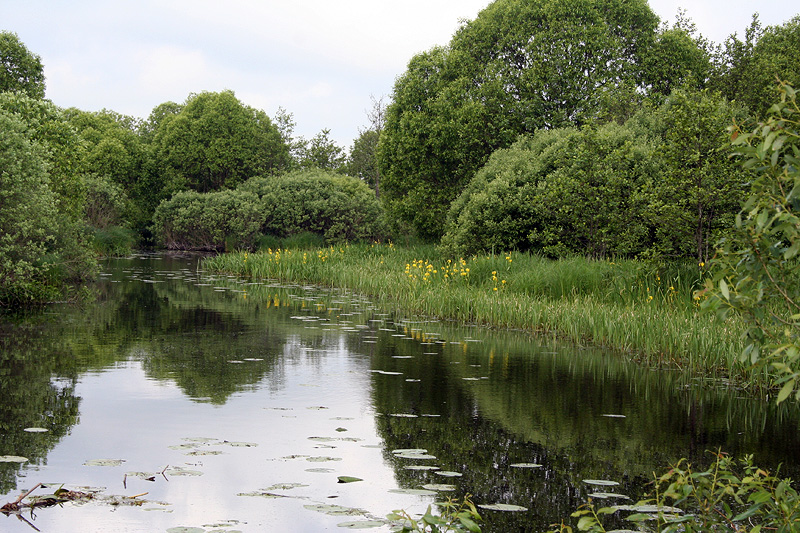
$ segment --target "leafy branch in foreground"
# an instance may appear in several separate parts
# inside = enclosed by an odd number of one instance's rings
[[[747,323],[747,344],[741,356],[742,361],[758,366],[770,366],[777,374],[772,382],[781,388],[777,398],[779,403],[794,393],[796,399],[800,399],[800,369],[797,364],[800,357],[800,229],[800,114],[795,87],[783,82],[780,86],[781,100],[770,108],[770,117],[748,132],[737,125],[732,128],[733,147],[742,161],[743,169],[753,175],[751,194],[737,218],[733,233],[721,242],[721,246],[712,262],[715,275],[702,292],[709,296],[702,307],[715,311],[723,318],[733,311],[739,313]]]
[[[591,500],[571,515],[578,519],[577,530],[595,533],[606,533],[605,518],[623,512],[633,512],[624,519],[636,524],[639,532],[661,532],[748,531],[757,533],[762,531],[793,532],[800,528],[800,498],[790,479],[782,479],[754,465],[752,455],[737,460],[721,452],[715,452],[713,462],[705,471],[696,471],[682,459],[665,473],[654,480],[654,496],[633,505],[620,505],[597,508]],[[563,523],[557,526],[560,533],[573,532],[572,527]]]
[[[445,502],[435,503],[440,509],[440,515],[434,515],[431,511],[431,506],[428,507],[424,515],[418,519],[414,519],[405,510],[396,510],[387,515],[388,519],[400,523],[403,527],[398,531],[402,533],[422,532],[439,533],[465,531],[480,533],[481,529],[478,523],[481,519],[476,507],[467,494],[460,503],[457,499],[449,499]]]

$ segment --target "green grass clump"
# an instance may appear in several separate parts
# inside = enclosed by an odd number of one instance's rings
[[[721,322],[699,311],[700,302],[695,295],[705,274],[703,265],[687,264],[659,266],[639,261],[604,261],[575,257],[551,261],[536,255],[515,253],[480,255],[462,258],[444,256],[433,246],[400,247],[378,243],[310,249],[269,249],[254,253],[231,253],[205,260],[204,269],[262,279],[298,281],[348,288],[372,297],[384,305],[392,305],[412,313],[498,327],[555,332],[577,343],[589,342],[618,350],[649,364],[674,366],[690,372],[731,380],[742,386],[763,386],[767,381],[737,361],[742,349],[743,324],[735,321]]]

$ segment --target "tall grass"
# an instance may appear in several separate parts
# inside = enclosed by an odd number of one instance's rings
[[[694,295],[704,275],[703,266],[686,264],[658,266],[636,261],[595,261],[577,257],[551,261],[531,254],[491,254],[464,258],[444,257],[433,247],[398,248],[389,243],[319,248],[311,250],[269,249],[256,253],[233,253],[210,258],[204,262],[204,269],[249,277],[297,281],[349,288],[375,298],[384,305],[396,306],[413,313],[499,327],[555,332],[575,342],[607,346],[649,365],[670,365],[690,372],[734,381],[741,386],[764,387],[768,381],[737,362],[742,348],[743,324],[733,321],[724,323],[699,312],[699,302]]]

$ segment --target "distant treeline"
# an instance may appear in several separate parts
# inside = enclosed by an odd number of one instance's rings
[[[331,140],[327,129],[310,139],[295,137],[293,115],[280,107],[273,117],[241,103],[232,91],[191,93],[183,103],[164,102],[142,120],[106,110],[95,112],[61,108],[45,98],[45,77],[41,59],[8,30],[0,34],[0,306],[65,298],[64,288],[93,276],[97,254],[123,253],[140,244],[186,249],[248,249],[302,234],[330,242],[392,238],[439,242],[452,254],[514,249],[554,256],[573,255],[707,259],[717,238],[730,227],[749,189],[750,177],[730,160],[728,125],[764,116],[778,95],[777,80],[800,83],[800,16],[781,25],[762,28],[756,16],[742,37],[734,34],[719,46],[701,36],[683,13],[671,24],[662,24],[644,0],[497,0],[456,31],[450,43],[416,55],[397,80],[388,105],[373,99],[367,125],[348,152]]]

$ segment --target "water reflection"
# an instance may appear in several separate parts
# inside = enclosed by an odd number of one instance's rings
[[[709,448],[756,455],[756,461],[768,467],[787,462],[785,469],[797,477],[798,409],[737,398],[733,393],[700,386],[673,373],[643,369],[598,350],[568,346],[516,332],[499,332],[405,317],[345,291],[254,282],[198,273],[194,257],[154,256],[112,262],[97,289],[97,301],[80,308],[68,307],[6,320],[0,327],[0,454],[27,456],[28,464],[0,463],[0,491],[8,501],[16,487],[28,488],[42,479],[118,487],[125,468],[155,469],[168,464],[199,464],[206,476],[154,485],[149,493],[174,505],[174,515],[125,515],[129,531],[161,530],[178,525],[203,526],[213,521],[210,509],[222,508],[240,531],[263,531],[264,502],[236,495],[302,479],[306,487],[295,491],[299,496],[269,502],[268,527],[297,531],[333,530],[342,518],[322,516],[302,506],[335,496],[338,503],[365,510],[361,516],[378,517],[399,506],[422,511],[431,499],[387,492],[394,487],[417,489],[428,484],[455,484],[453,495],[473,494],[477,503],[511,503],[530,509],[517,514],[486,511],[487,531],[538,531],[568,515],[594,490],[583,479],[614,479],[622,484],[614,490],[638,497],[653,471],[682,456],[702,463]],[[188,437],[211,437],[218,442],[237,440],[259,444],[257,451],[218,449],[220,456],[184,456],[169,448]],[[103,453],[122,456],[129,465],[111,473],[81,465]],[[59,531],[68,531],[75,510],[45,513]],[[424,447],[434,458],[415,463],[392,450]],[[361,476],[365,482],[336,486],[337,475]],[[26,433],[28,427],[45,427],[49,433]],[[102,515],[82,509],[81,520]],[[536,463],[542,467],[517,468],[518,463]],[[328,459],[321,466],[308,462],[310,458]],[[407,467],[438,466],[438,472]],[[441,476],[442,471],[456,472],[458,477]]]

